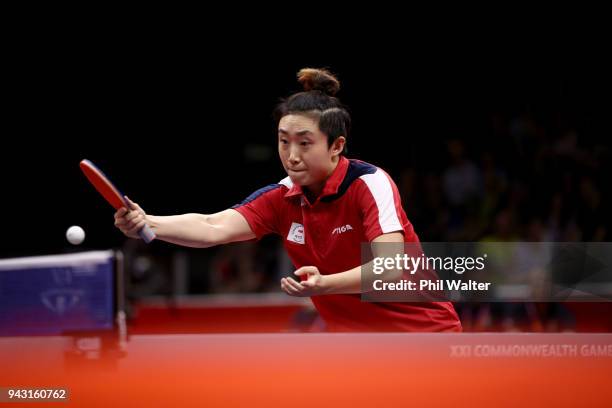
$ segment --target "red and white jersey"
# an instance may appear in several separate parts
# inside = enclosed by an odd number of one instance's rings
[[[256,191],[233,208],[244,216],[258,239],[271,232],[283,237],[285,247],[295,267],[316,266],[322,274],[332,274],[346,271],[361,265],[361,244],[372,240],[385,233],[402,232],[406,242],[418,242],[418,238],[402,207],[398,189],[389,175],[380,168],[364,162],[341,157],[334,171],[327,181],[321,194],[314,203],[310,203],[303,194],[300,186],[293,184],[289,177]],[[360,294],[316,295],[311,298],[330,331],[461,331],[461,325],[451,302],[362,302]]]

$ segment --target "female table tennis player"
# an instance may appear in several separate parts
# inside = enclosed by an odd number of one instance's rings
[[[402,207],[397,187],[388,174],[376,166],[357,160],[347,159],[344,154],[351,120],[348,112],[335,95],[339,89],[339,81],[324,69],[301,69],[297,78],[305,90],[286,98],[276,107],[275,118],[278,124],[278,153],[288,176],[279,182],[260,189],[232,208],[213,214],[187,214],[171,216],[155,216],[146,214],[138,204],[128,201],[132,209],[119,209],[115,215],[115,224],[127,237],[138,238],[138,232],[146,223],[152,228],[158,239],[179,245],[202,248],[231,242],[255,239],[274,232],[283,238],[285,247],[296,268],[296,278],[283,278],[280,283],[282,290],[292,296],[310,296],[329,331],[461,331],[461,325],[452,304],[448,302],[361,302],[361,242],[418,242],[418,238]]]

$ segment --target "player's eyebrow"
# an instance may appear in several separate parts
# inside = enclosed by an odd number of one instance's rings
[[[309,130],[301,130],[297,132],[294,133],[298,136],[305,136],[313,133]],[[279,127],[278,132],[285,135],[288,135],[289,133],[287,130],[280,128]]]

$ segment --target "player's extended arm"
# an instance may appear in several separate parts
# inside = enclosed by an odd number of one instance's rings
[[[115,225],[126,235],[130,237],[138,237],[134,233],[144,223],[148,224],[156,235],[157,239],[183,246],[198,248],[205,248],[221,244],[252,239],[256,237],[246,220],[239,212],[229,209],[213,214],[201,214],[193,213],[169,216],[160,216],[148,215],[135,203],[128,201],[132,208],[129,212],[124,209],[118,210],[115,215]]]
[[[312,266],[305,266],[295,271],[296,276],[305,276],[306,280],[299,282],[290,278],[285,278],[281,279],[281,288],[290,295],[295,296],[309,296],[329,294],[341,294],[362,293],[361,285],[362,265],[359,266],[344,272],[326,275],[321,275],[316,267]],[[372,241],[372,248],[375,257],[381,256],[386,257],[394,257],[396,253],[403,251],[404,238],[402,233],[398,232],[393,232],[380,235]],[[391,270],[380,279],[392,281],[401,276],[401,271],[397,271],[396,275]],[[378,246],[374,244],[382,242],[389,243],[397,243],[397,245]]]

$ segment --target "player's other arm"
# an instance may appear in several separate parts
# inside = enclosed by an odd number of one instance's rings
[[[305,280],[297,281],[291,278],[281,278],[281,288],[288,294],[294,296],[309,296],[329,294],[353,294],[362,292],[361,282],[362,268],[366,268],[368,265],[360,265],[352,269],[338,273],[326,275],[321,275],[315,266],[305,266],[293,272],[299,277],[305,276]],[[375,257],[389,257],[394,258],[396,254],[403,253],[404,237],[401,232],[384,233],[372,240],[372,249]],[[383,281],[394,281],[401,276],[401,271],[397,270],[392,270],[380,276]],[[382,245],[375,244],[386,243]],[[369,266],[369,270],[373,269]]]
[[[123,208],[115,212],[115,225],[127,236],[131,238],[138,238],[138,232],[146,223],[152,228],[156,235],[157,239],[183,246],[198,248],[205,248],[221,244],[252,239],[256,237],[245,218],[237,211],[230,209],[213,214],[201,214],[193,213],[169,216],[156,216],[146,214],[138,204],[129,201],[131,207],[130,211]]]

